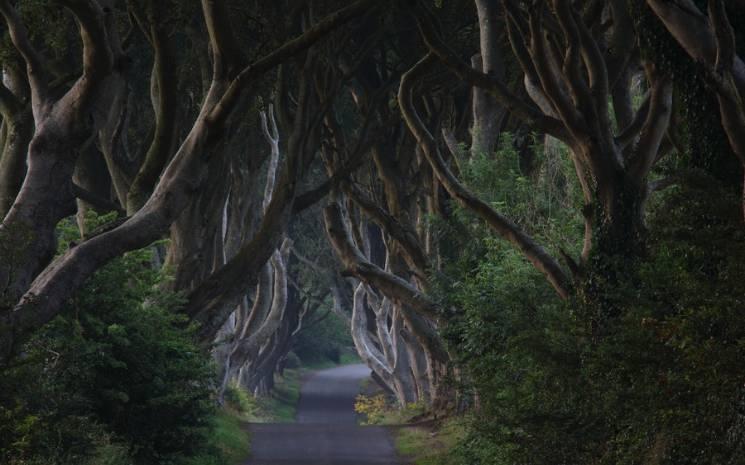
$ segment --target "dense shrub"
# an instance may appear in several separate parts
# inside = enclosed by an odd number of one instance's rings
[[[472,241],[436,281],[441,296],[461,311],[450,316],[446,336],[462,370],[476,405],[468,436],[458,447],[461,464],[479,464],[741,464],[745,434],[745,320],[743,314],[745,299],[745,239],[737,195],[704,174],[658,196],[649,211],[647,249],[633,264],[621,257],[595,257],[591,263],[629,265],[594,289],[602,299],[559,301],[541,276],[512,249],[471,226],[471,233],[481,240]],[[614,306],[612,312],[596,308],[598,301]],[[610,315],[600,321],[596,315]]]
[[[49,324],[26,345],[22,359],[3,373],[0,379],[0,463],[12,465],[40,463],[50,464],[118,463],[113,459],[119,456],[124,463],[153,464],[167,463],[192,454],[204,446],[205,433],[212,415],[213,403],[210,398],[212,373],[207,356],[195,346],[177,311],[178,298],[158,288],[162,277],[152,269],[150,251],[138,251],[126,255],[100,270],[69,303],[64,313]]]

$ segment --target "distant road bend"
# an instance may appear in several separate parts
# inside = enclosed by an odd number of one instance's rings
[[[391,439],[383,427],[357,426],[354,408],[354,400],[359,391],[361,381],[371,375],[366,365],[350,365],[316,372],[303,384],[297,412],[297,423],[279,424],[254,424],[250,425],[252,457],[245,465],[399,465]]]

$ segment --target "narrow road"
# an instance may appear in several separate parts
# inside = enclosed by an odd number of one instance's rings
[[[252,458],[245,465],[399,465],[390,436],[383,427],[358,426],[353,408],[355,398],[359,391],[361,381],[371,374],[365,365],[350,365],[316,372],[303,384],[297,412],[297,423],[277,424],[254,424],[250,426]]]

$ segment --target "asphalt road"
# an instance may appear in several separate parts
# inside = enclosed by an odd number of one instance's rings
[[[365,365],[351,365],[316,372],[309,377],[301,387],[301,395],[297,412],[297,423],[277,424],[250,424],[252,457],[245,465],[399,465],[391,439],[384,428],[358,425],[353,407],[355,398],[359,391],[361,381],[371,374]]]

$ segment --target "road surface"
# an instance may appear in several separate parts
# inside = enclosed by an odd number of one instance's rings
[[[254,424],[250,425],[252,457],[245,465],[399,465],[391,439],[384,428],[358,425],[353,407],[355,398],[359,391],[361,381],[371,374],[365,365],[351,365],[316,372],[310,376],[302,386],[297,412],[297,423],[275,424]]]

